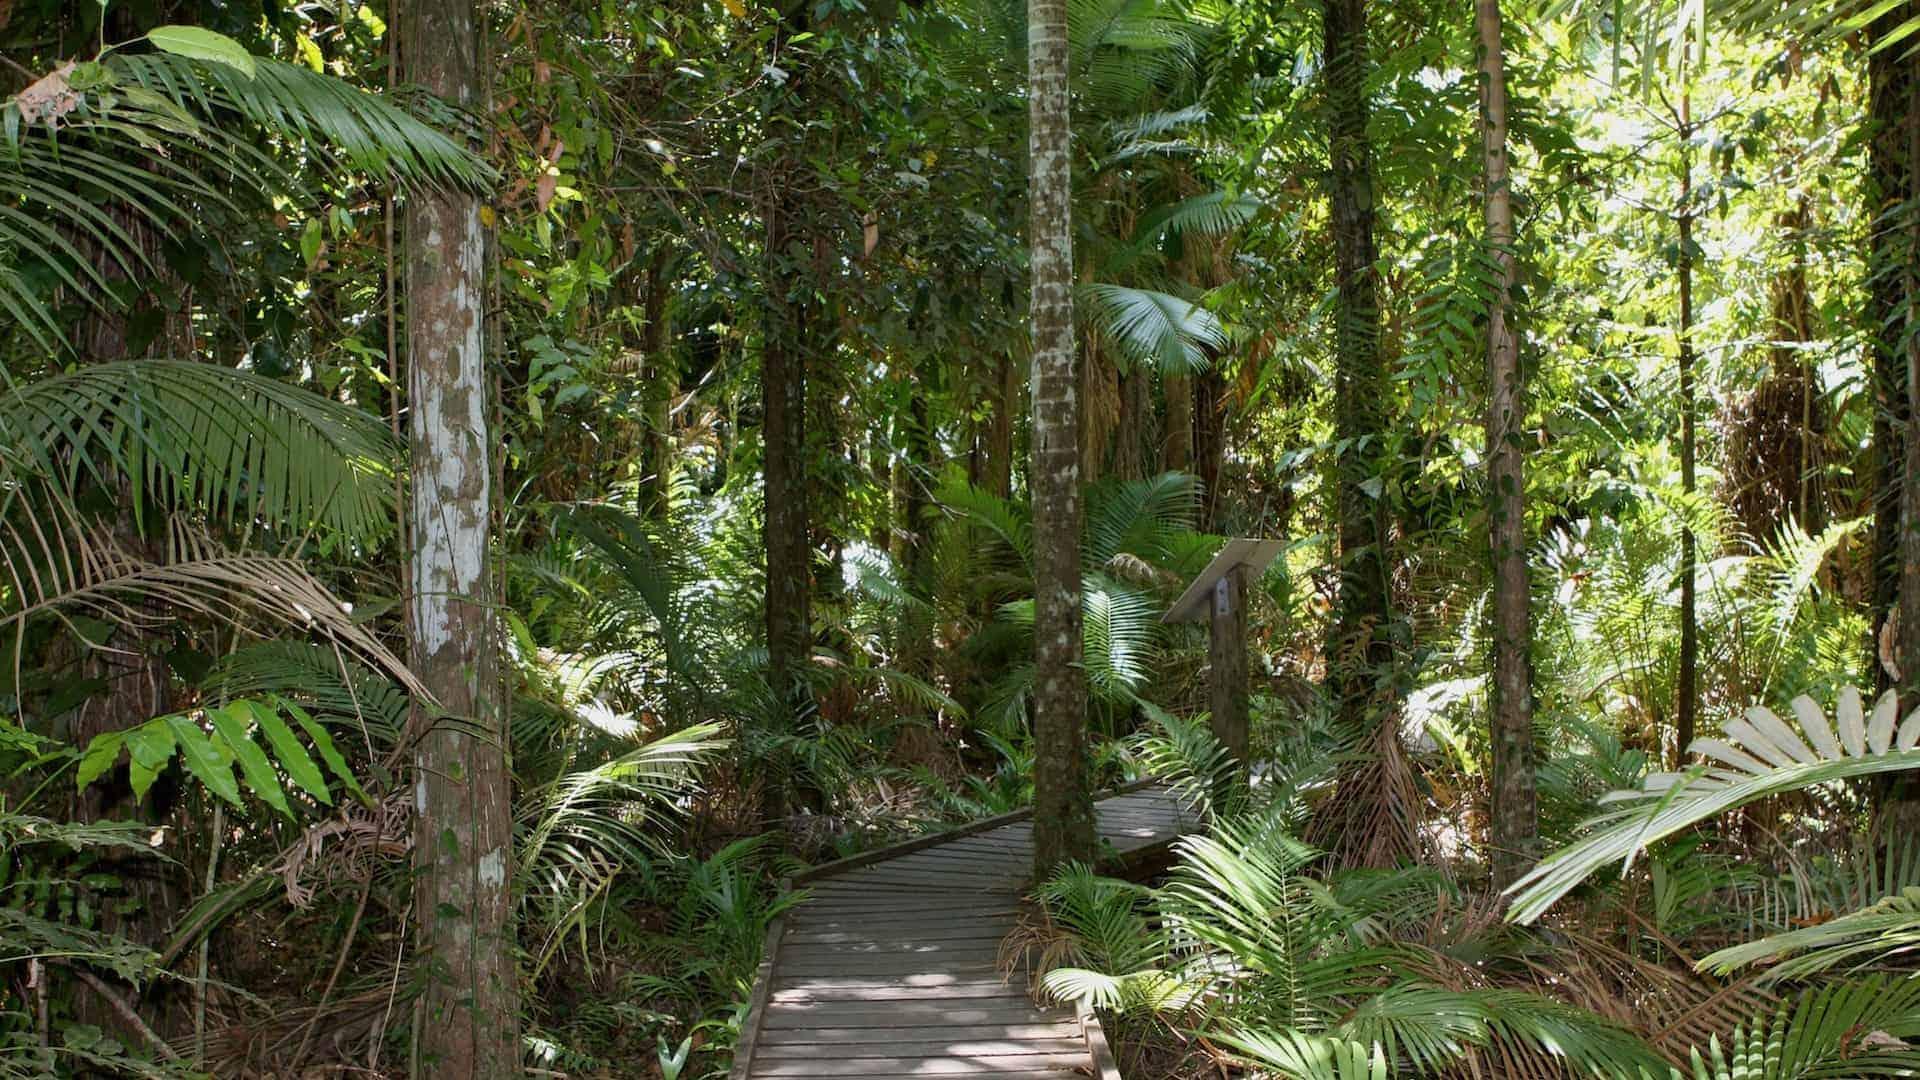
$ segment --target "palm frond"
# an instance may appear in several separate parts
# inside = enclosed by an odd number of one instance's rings
[[[1760,978],[1765,982],[1805,979],[1843,965],[1872,966],[1889,963],[1920,948],[1920,888],[1911,887],[1871,905],[1819,924],[1759,938],[1712,952],[1698,962],[1699,969],[1723,976],[1751,964],[1774,963]]]
[[[1920,768],[1920,710],[1896,728],[1898,701],[1892,692],[1883,695],[1870,715],[1864,711],[1860,692],[1850,687],[1840,692],[1835,729],[1812,700],[1804,695],[1792,702],[1799,731],[1762,706],[1749,709],[1746,719],[1726,722],[1724,739],[1698,738],[1689,750],[1712,760],[1680,773],[1658,773],[1648,778],[1641,789],[1614,792],[1602,801],[1636,804],[1591,820],[1587,837],[1545,858],[1512,886],[1510,918],[1529,923],[1600,867],[1613,862],[1628,864],[1643,848],[1707,820],[1758,800],[1839,780]]]
[[[1168,373],[1192,373],[1205,370],[1209,364],[1209,350],[1220,351],[1228,345],[1226,330],[1217,317],[1198,304],[1166,293],[1114,284],[1096,283],[1079,287],[1078,295],[1090,318],[1106,337],[1114,341],[1126,361]]]
[[[1263,206],[1254,196],[1222,190],[1197,195],[1157,209],[1143,217],[1135,231],[1133,242],[1137,245],[1156,242],[1166,236],[1202,235],[1213,236],[1232,232],[1253,219]]]
[[[1307,1034],[1297,1030],[1259,1031],[1241,1028],[1219,1035],[1222,1042],[1240,1052],[1249,1064],[1290,1080],[1388,1080],[1392,1075],[1382,1048],[1332,1037]]]
[[[480,191],[494,179],[491,167],[449,135],[411,115],[388,99],[306,67],[266,57],[253,57],[250,72],[230,64],[210,63],[167,53],[117,54],[107,63],[120,84],[142,88],[219,124],[231,113],[260,129],[334,158],[339,165],[409,187],[454,187]]]
[[[1715,1038],[1704,1051],[1696,1046],[1691,1059],[1692,1080],[1741,1080],[1748,1077],[1764,1077],[1768,1080],[1804,1080],[1913,1075],[1920,1066],[1920,1052],[1902,1041],[1920,1033],[1920,977],[1882,977],[1819,986],[1783,1003],[1771,1016],[1760,1015],[1722,1039]]]
[[[109,487],[122,476],[132,485],[136,516],[148,499],[171,510],[198,509],[238,522],[260,519],[298,531],[316,527],[357,540],[375,540],[394,525],[394,469],[400,449],[376,417],[269,378],[216,365],[180,361],[142,360],[90,365],[0,392],[0,453],[34,462],[43,475],[57,475],[69,491],[85,479]]]

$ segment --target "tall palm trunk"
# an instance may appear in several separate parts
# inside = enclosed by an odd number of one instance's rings
[[[1901,527],[1899,551],[1900,627],[1897,658],[1903,704],[1910,710],[1920,705],[1920,208],[1909,204],[1902,230],[1904,307],[1902,320],[1906,410]],[[1904,120],[1909,198],[1920,189],[1920,69],[1909,73]],[[1910,820],[1920,819],[1920,801],[1909,795]]]
[[[1872,445],[1876,468],[1870,602],[1874,635],[1868,654],[1877,656],[1881,637],[1901,602],[1903,565],[1900,559],[1905,433],[1911,419],[1906,350],[1901,346],[1907,288],[1905,265],[1911,246],[1898,211],[1914,197],[1916,176],[1909,162],[1912,111],[1920,65],[1897,43],[1868,56],[1870,132],[1867,185],[1870,212],[1869,273],[1865,322],[1870,332],[1874,402]],[[1883,13],[1871,28],[1870,39],[1880,41],[1916,13],[1912,4]],[[1881,688],[1892,685],[1885,667],[1876,660],[1871,662]]]
[[[1694,309],[1693,302],[1694,225],[1690,93],[1682,91],[1678,127],[1681,150],[1680,200],[1678,210],[1678,276],[1679,300],[1678,353],[1679,404],[1681,411],[1681,466],[1683,494],[1690,500],[1697,488],[1694,354],[1692,338]],[[1698,697],[1697,540],[1691,526],[1682,526],[1680,577],[1681,592],[1680,643],[1676,717],[1676,757],[1683,758],[1695,736]]]
[[[1031,485],[1034,518],[1035,626],[1035,869],[1041,875],[1064,860],[1092,857],[1094,849],[1093,813],[1087,772],[1086,685],[1082,667],[1080,429],[1073,321],[1067,16],[1065,0],[1029,0],[1030,172],[1029,176],[1033,415]]]
[[[411,420],[411,664],[443,712],[415,743],[417,900],[427,980],[419,1002],[419,1059],[437,1077],[499,1077],[519,1073],[518,988],[510,913],[512,823],[505,725],[497,680],[496,644],[489,610],[490,432],[483,346],[483,237],[478,198],[459,191],[431,191],[408,199],[405,226],[408,294],[409,405]],[[413,5],[405,39],[409,79],[461,107],[476,107],[481,89],[478,24],[474,0],[421,0]]]
[[[1508,323],[1514,274],[1514,229],[1507,144],[1507,110],[1500,0],[1476,0],[1485,177],[1485,240],[1497,271],[1489,314],[1487,355],[1490,395],[1486,424],[1491,555],[1493,560],[1493,671],[1491,703],[1493,877],[1496,888],[1505,888],[1523,872],[1537,849],[1538,820],[1532,721],[1529,606],[1530,586],[1526,553],[1524,466],[1520,436],[1526,412],[1516,340]]]
[[[1339,607],[1328,651],[1329,679],[1338,716],[1356,729],[1380,720],[1375,693],[1382,670],[1390,663],[1387,504],[1381,485],[1385,471],[1382,438],[1387,383],[1381,354],[1371,158],[1367,135],[1368,111],[1365,84],[1368,67],[1365,0],[1323,0],[1325,69],[1330,127],[1332,225],[1336,264],[1336,440],[1342,448],[1337,458],[1337,524],[1340,564]]]

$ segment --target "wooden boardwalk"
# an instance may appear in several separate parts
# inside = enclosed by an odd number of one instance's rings
[[[1031,813],[1020,812],[825,865],[794,881],[811,895],[772,926],[733,1065],[731,1080],[818,1077],[844,1078],[982,1076],[1013,1080],[1086,1076],[1119,1080],[1097,1021],[1070,1008],[1040,1008],[1031,1001],[1024,976],[1003,977],[997,965],[1001,941],[1012,931],[1031,863]],[[1123,857],[1163,847],[1196,822],[1164,788],[1135,784],[1098,801],[1099,834]]]

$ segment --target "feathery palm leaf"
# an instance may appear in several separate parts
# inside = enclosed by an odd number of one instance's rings
[[[1291,1030],[1268,1032],[1239,1029],[1220,1034],[1221,1041],[1240,1052],[1252,1066],[1273,1071],[1287,1080],[1388,1080],[1392,1075],[1381,1047]]]
[[[1871,905],[1819,924],[1777,934],[1718,950],[1700,959],[1699,968],[1722,976],[1747,965],[1779,961],[1760,977],[1767,982],[1804,979],[1842,965],[1878,965],[1920,949],[1920,888],[1911,887]]]
[[[393,473],[400,448],[374,416],[266,377],[215,365],[176,361],[143,360],[92,365],[0,392],[0,453],[36,464],[43,475],[56,475],[69,492],[83,479],[111,487],[117,473],[133,485],[135,512],[149,499],[168,508],[200,508],[233,521],[261,519],[298,530],[316,526],[357,539],[375,539],[393,526]]]
[[[1804,991],[1798,998],[1785,1002],[1770,1016],[1756,1016],[1750,1025],[1737,1028],[1724,1042],[1715,1038],[1705,1051],[1693,1050],[1689,1080],[1817,1080],[1854,1080],[1877,1076],[1912,1076],[1920,1064],[1920,1052],[1900,1041],[1920,1033],[1920,977],[1879,977],[1835,983]]]

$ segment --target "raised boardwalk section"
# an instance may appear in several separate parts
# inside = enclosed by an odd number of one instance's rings
[[[1118,1080],[1097,1021],[1070,1008],[1040,1008],[1032,1002],[1024,976],[1003,977],[998,967],[1000,943],[1012,930],[1031,865],[1032,814],[1023,811],[828,864],[794,881],[811,895],[772,926],[731,1072],[732,1080],[798,1077],[901,1077],[990,1076],[1005,1080],[1034,1080],[1078,1075]],[[1195,825],[1195,817],[1162,787],[1136,785],[1102,798],[1096,803],[1100,836],[1123,858],[1163,847]]]

